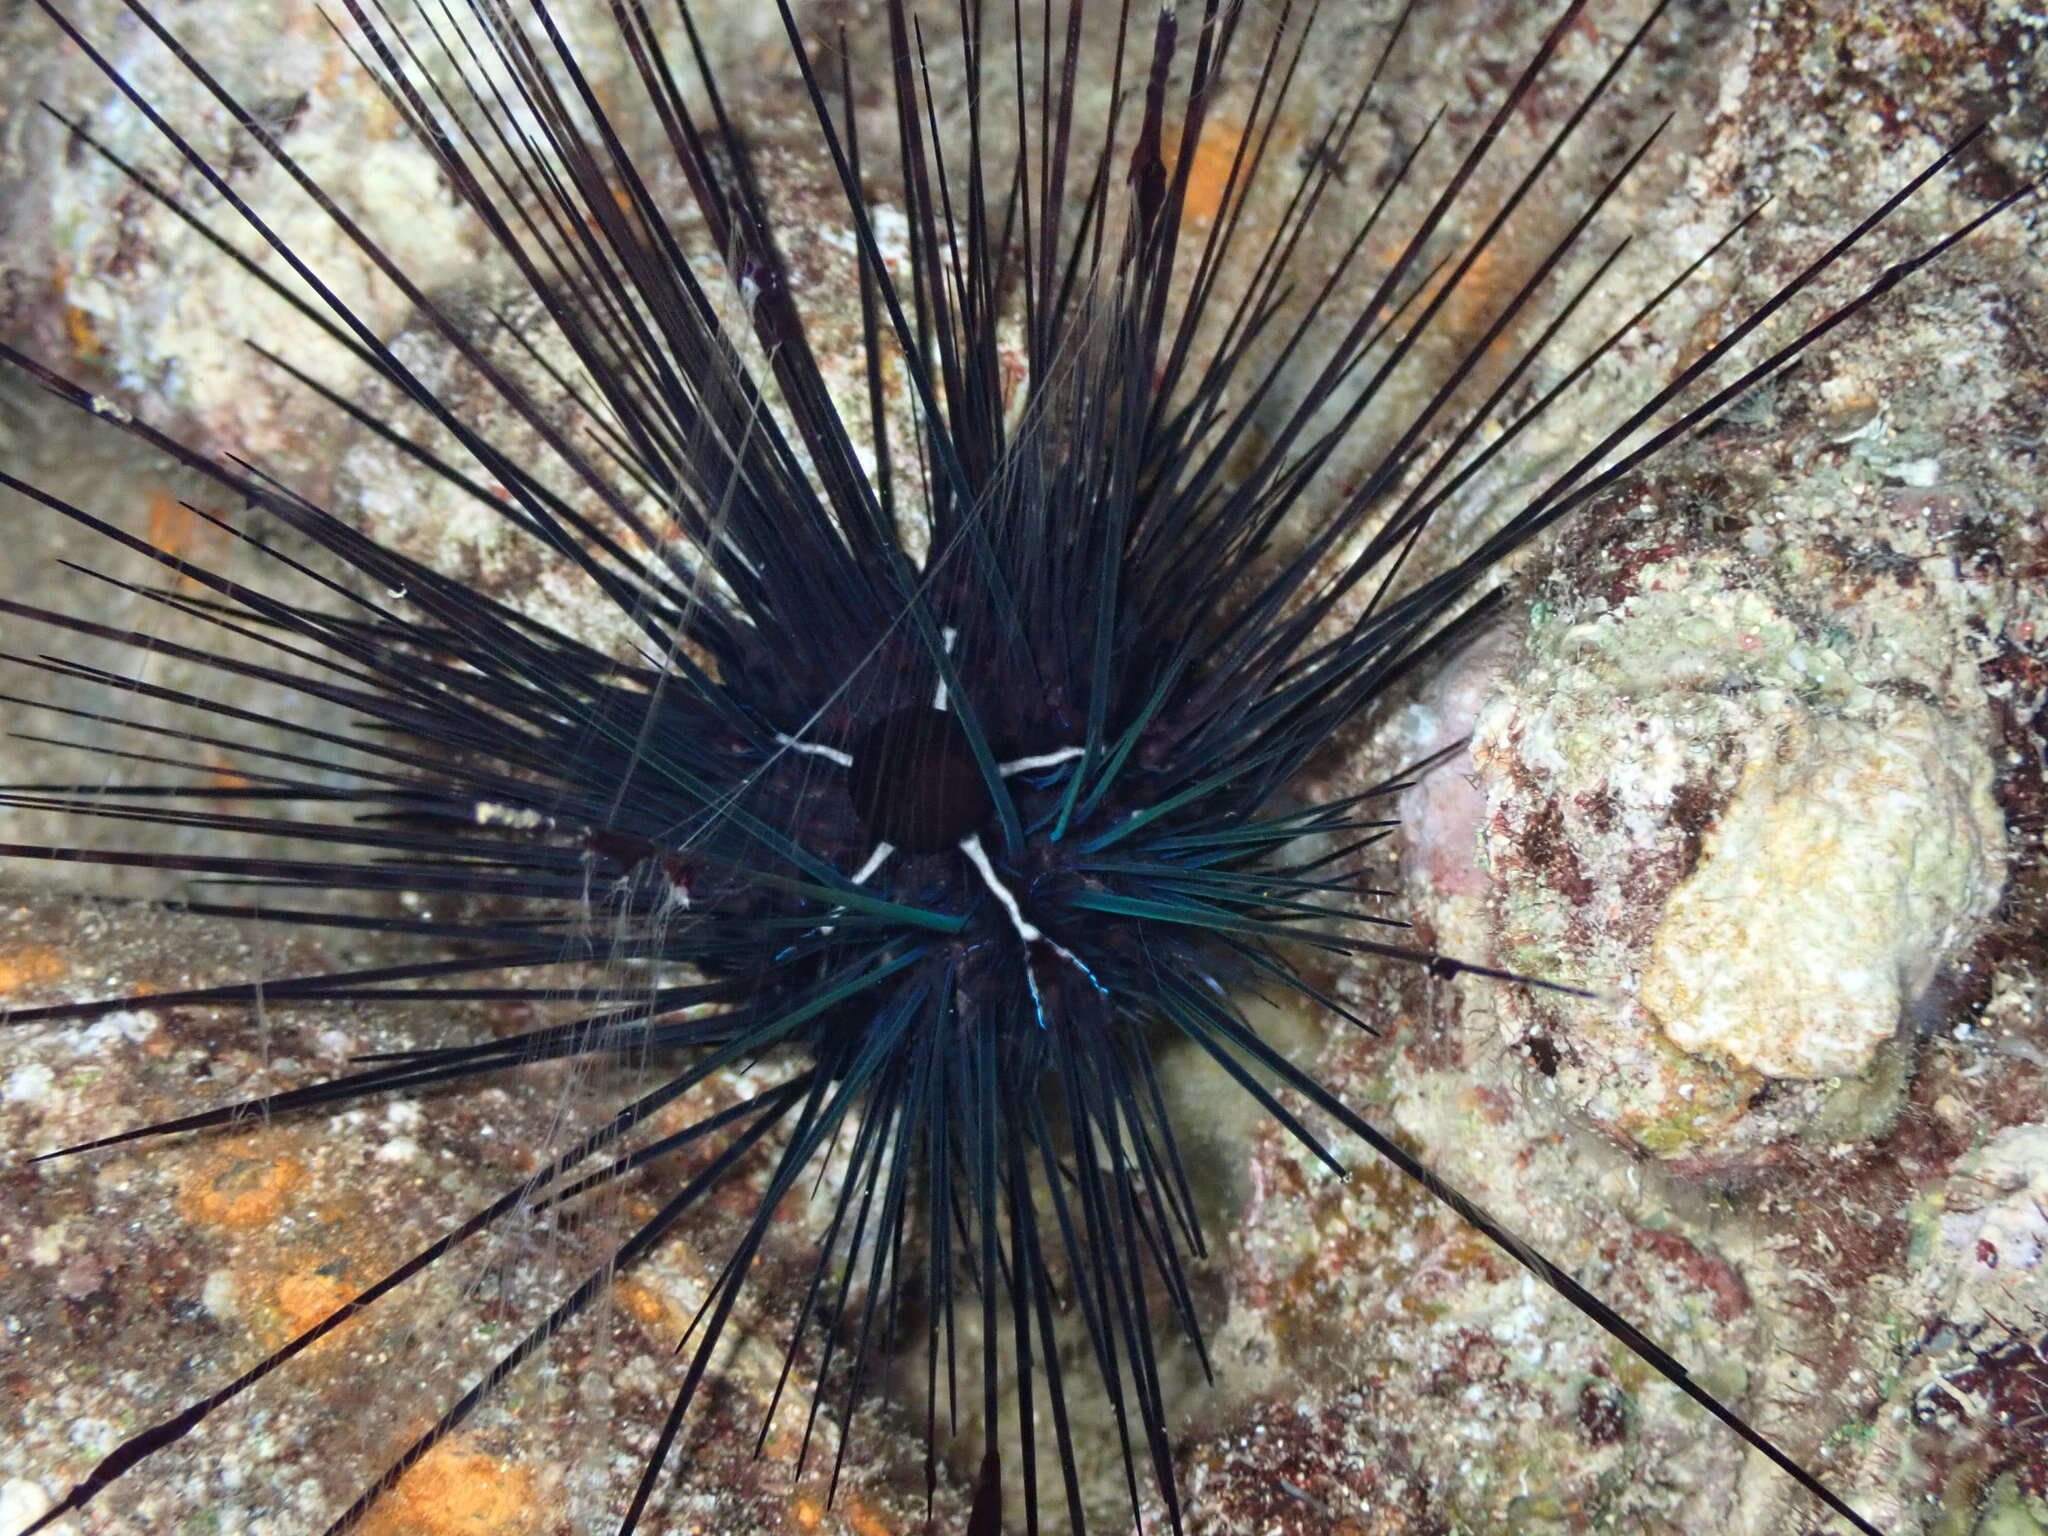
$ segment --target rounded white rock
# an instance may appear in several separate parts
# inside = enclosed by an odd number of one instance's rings
[[[1769,1077],[1811,1079],[1856,1075],[1896,1031],[1903,1012],[1995,907],[2004,869],[2004,826],[1992,795],[1990,756],[1949,719],[1915,700],[1892,700],[1889,707],[1852,719],[1798,711],[1782,726],[1774,752],[1748,762],[1692,873],[1673,890],[1654,937],[1639,996],[1670,1039],[1689,1053],[1710,1052]]]

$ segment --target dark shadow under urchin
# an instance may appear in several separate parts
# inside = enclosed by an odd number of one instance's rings
[[[898,181],[905,247],[886,252],[863,197],[848,202],[865,378],[835,394],[808,343],[782,228],[716,98],[692,109],[639,21],[641,83],[702,222],[685,238],[581,88],[570,55],[480,9],[468,21],[497,62],[457,58],[474,100],[444,99],[383,23],[351,9],[391,98],[546,302],[560,334],[519,338],[585,380],[566,417],[417,293],[408,295],[544,458],[514,457],[337,308],[331,326],[440,428],[417,457],[567,562],[639,630],[638,657],[596,650],[355,529],[237,462],[158,445],[321,552],[344,579],[304,606],[321,579],[286,562],[235,579],[130,541],[180,580],[160,601],[276,656],[278,665],[195,649],[183,660],[300,695],[371,733],[295,724],[303,751],[237,759],[240,783],[107,799],[17,790],[13,805],[206,833],[205,853],[11,847],[14,855],[146,865],[267,887],[314,929],[324,893],[427,896],[460,915],[371,919],[433,958],[262,985],[266,1007],[321,1006],[374,987],[381,1000],[557,1002],[563,983],[499,983],[502,970],[586,964],[596,905],[609,967],[661,979],[508,1038],[387,1054],[343,1078],[157,1124],[136,1136],[451,1084],[552,1058],[659,1063],[645,1092],[471,1218],[462,1236],[689,1147],[700,1157],[623,1242],[334,1518],[343,1529],[752,1156],[769,1170],[694,1323],[627,1527],[675,1466],[669,1454],[783,1202],[807,1187],[829,1146],[843,1159],[816,1269],[787,1318],[826,1408],[849,1413],[879,1381],[879,1339],[903,1342],[898,1281],[919,1273],[930,1420],[978,1414],[1018,1481],[1008,1523],[1082,1517],[1065,1398],[1101,1390],[1121,1428],[1126,1496],[1173,1505],[1175,1484],[1156,1324],[1198,1334],[1187,1268],[1203,1244],[1150,1056],[1161,1032],[1185,1038],[1314,1147],[1304,1103],[1426,1180],[1421,1167],[1267,1045],[1231,999],[1260,986],[1294,988],[1300,947],[1469,971],[1351,907],[1387,790],[1324,806],[1284,798],[1312,753],[1458,638],[1502,560],[1907,273],[1900,267],[1776,351],[1736,354],[1775,300],[1498,516],[1484,539],[1405,569],[1431,518],[1571,389],[1578,352],[1547,350],[1613,249],[1586,232],[1619,181],[1590,180],[1546,257],[1479,320],[1341,493],[1322,475],[1496,244],[1462,200],[1488,161],[1485,134],[1434,183],[1388,182],[1388,216],[1359,237],[1379,271],[1340,315],[1288,265],[1295,218],[1331,217],[1346,142],[1281,164],[1262,118],[1284,94],[1305,13],[1268,39],[1229,11],[1133,26],[1116,126],[1026,115],[1026,155],[989,162],[971,113],[962,142],[929,112],[917,29],[887,11],[895,65],[876,134],[827,40],[797,54],[842,188]],[[1249,106],[1205,234],[1188,213],[1212,77],[1232,51]],[[1652,1344],[1447,1189],[1437,1191],[1650,1364],[1725,1414]],[[652,1117],[763,1054],[792,1057],[794,1074],[659,1138]],[[75,1509],[204,1416],[195,1412],[130,1441],[72,1495]],[[1578,126],[1567,108],[1506,184],[1505,221]],[[160,638],[17,602],[9,613],[178,658]],[[1238,221],[1252,171],[1301,190],[1268,232]],[[980,111],[1005,98],[991,49],[952,57]],[[382,1298],[377,1281],[257,1369],[308,1348]],[[1573,10],[1498,106],[1497,129],[1516,122]],[[498,138],[498,75],[551,144]],[[198,730],[233,738],[234,705],[177,698]],[[125,1011],[126,999],[17,1012],[23,1024]],[[1083,1385],[1054,1369],[1076,1320],[1087,1342]],[[13,351],[13,365],[88,411],[94,400]],[[978,1360],[959,1364],[955,1309],[974,1314]],[[297,840],[293,858],[241,853],[246,836]],[[151,1005],[253,1001],[238,984]],[[717,251],[737,294],[689,274]]]

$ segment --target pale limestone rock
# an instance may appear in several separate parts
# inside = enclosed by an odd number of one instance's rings
[[[1654,939],[1639,997],[1672,1040],[1689,1053],[1712,1052],[1775,1079],[1850,1076],[1862,1071],[1898,1026],[1901,1013],[1995,905],[2003,870],[2003,825],[1991,793],[1990,757],[1950,721],[1921,703],[1903,701],[1863,719],[1794,714],[1783,727],[1776,754],[1749,762],[1693,873],[1673,891]]]

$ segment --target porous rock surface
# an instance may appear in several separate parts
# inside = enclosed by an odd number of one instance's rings
[[[2042,235],[2014,217],[1832,341],[1825,355],[1637,494],[1588,510],[1595,546],[1654,551],[1684,602],[1752,604],[1777,650],[1832,665],[1833,695],[1787,673],[1759,682],[1731,621],[1722,669],[1675,689],[1727,750],[1632,808],[1646,868],[1608,883],[1609,908],[1575,931],[1540,806],[1459,761],[1403,858],[1421,939],[1629,999],[1603,1012],[1492,985],[1343,967],[1322,979],[1384,1031],[1270,1020],[1343,1097],[1411,1141],[1799,1455],[1900,1532],[2031,1536],[2029,1419],[1933,1405],[1928,1371],[1980,1403],[2025,1403],[1971,1379],[1940,1319],[1994,1296],[2023,1343],[2040,1299],[1982,1289],[1981,1235],[2015,1276],[2042,1147],[2021,1128],[2048,1119],[2039,835],[2048,558],[2040,513]],[[1221,1387],[1171,1360],[1190,1528],[1213,1536],[1722,1531],[1738,1536],[1812,1529],[1812,1510],[1502,1255],[1336,1136],[1348,1182],[1169,1062],[1199,1168],[1220,1254],[1203,1281]],[[138,1417],[190,1399],[400,1242],[469,1207],[476,1172],[516,1178],[554,1123],[559,1088],[424,1116],[265,1127],[151,1156],[40,1166],[0,1222],[15,1404],[0,1511],[27,1516]],[[1779,282],[1974,118],[1997,113],[1990,152],[1851,265],[1861,277],[2037,167],[2040,21],[2004,0],[1869,7],[1843,3],[1676,10],[1632,122],[1681,111],[1617,214],[1641,234],[1610,309],[1625,310],[1765,192],[1776,198],[1758,234],[1594,372],[1586,395],[1445,520],[1447,540],[1492,515],[1485,491],[1540,473]],[[96,102],[46,36],[7,50],[6,327],[201,432],[361,498],[387,537],[446,544],[440,520],[409,530],[388,458],[221,338],[270,325],[148,201],[30,122],[29,94]],[[1910,803],[1882,835],[1847,825],[1894,992],[1837,1029],[1715,1025],[1640,978],[1711,947],[1657,936],[1736,840],[1750,765],[1756,818],[1811,854],[1808,792],[1889,778]],[[675,1322],[701,1293],[703,1259],[686,1242],[542,1383],[395,1509],[391,1534],[579,1532],[615,1500],[664,1401]],[[448,1277],[443,1342],[372,1373],[350,1349],[305,1364],[305,1384],[178,1455],[167,1476],[72,1523],[86,1533],[265,1529],[333,1505],[395,1437],[388,1381],[453,1378],[503,1326]],[[280,1049],[229,1019],[154,1019],[145,1009],[81,1049],[59,1029],[10,1036],[5,1124],[12,1148],[32,1151],[218,1078],[245,1092],[408,1037],[403,1020],[328,1021]],[[751,1462],[751,1419],[775,1360],[757,1347],[697,1450],[710,1494],[678,1493],[673,1530],[913,1531],[925,1517],[911,1437],[880,1427],[830,1511],[782,1452]],[[295,149],[349,133],[379,147],[341,175],[414,187],[414,270],[460,290],[472,273],[474,233],[432,192],[304,14],[239,65],[277,72]],[[24,900],[7,937],[24,999],[263,974],[314,958],[264,948],[216,956],[196,930],[75,932],[71,912]],[[1550,17],[1510,0],[1420,9],[1400,58],[1403,107],[1367,130],[1377,146],[1411,144],[1439,100],[1468,131]],[[1495,689],[1576,615],[1623,603],[1585,547],[1553,589],[1539,569],[1460,702],[1358,743],[1331,779],[1348,789],[1525,707]],[[1344,21],[1316,63],[1341,81],[1368,57],[1391,5]],[[379,333],[425,332],[369,271],[355,275]],[[816,188],[817,166],[782,144],[770,187]],[[1593,6],[1579,26],[1613,45],[1641,8]],[[534,575],[474,549],[474,579],[523,588]],[[798,1279],[757,1288],[766,1339]],[[63,207],[18,195],[61,161]],[[1089,1484],[1113,1510],[1117,1477],[1095,1443]],[[233,56],[242,6],[230,3],[210,33]],[[620,1433],[564,1428],[574,1398]],[[518,1254],[566,1266],[576,1255],[536,1236]],[[1605,705],[1588,718],[1621,751],[1624,720]],[[945,1483],[939,1520],[965,1524],[957,1483]],[[171,366],[202,333],[203,378]],[[1590,81],[1592,50],[1566,52],[1567,78]],[[763,92],[786,102],[788,74],[765,64]],[[1532,118],[1553,125],[1570,103],[1558,92]],[[167,1041],[172,1080],[142,1080]],[[1924,873],[1891,861],[1928,845]]]
[[[2039,456],[2043,251],[2037,218],[2021,219],[1868,323],[1845,326],[1814,360],[1534,557],[1512,618],[1451,663],[1332,786],[1362,785],[1469,736],[1474,744],[1404,795],[1402,868],[1423,942],[1597,993],[1585,1000],[1483,982],[1334,978],[1346,1003],[1388,1031],[1377,1042],[1340,1027],[1312,1057],[1317,1073],[1670,1348],[1693,1373],[1888,1530],[1923,1536],[2036,1536],[2048,1523],[2034,1480],[2048,1435],[2037,1397],[2043,1308],[2030,1242],[2048,1099],[2047,910],[2042,855],[2048,556]],[[1198,1418],[1190,1462],[1219,1532],[1817,1532],[1841,1529],[1530,1280],[1340,1140],[1356,1171],[1346,1184],[1270,1133],[1258,1142],[1231,1264],[1237,1304],[1221,1354],[1239,1362],[1242,1409]],[[1727,291],[1754,299],[1799,269],[1790,238],[1903,179],[1906,162],[1979,115],[1996,112],[1992,166],[1945,193],[1964,206],[2038,165],[2040,24],[2017,7],[1774,5],[1740,11],[1697,70],[1716,92],[1653,238],[1680,240],[1741,185],[1776,191],[1763,243]],[[1779,914],[1720,938],[1710,899],[1764,875],[1758,864],[1809,874],[1808,889],[1762,893]],[[1684,357],[1716,335],[1713,303],[1645,345]],[[1964,1349],[1965,1319],[1987,1302],[2005,1324]],[[1928,1404],[1933,1379],[1956,1383],[1964,1417]]]
[[[1803,1119],[1864,1093],[1891,1063],[1886,1051],[1939,972],[1977,938],[2003,887],[2007,833],[1994,800],[1991,709],[1968,658],[1971,597],[1951,570],[1856,568],[1801,540],[1717,545],[1643,504],[1610,542],[1540,588],[1520,656],[1475,722],[1471,752],[1484,804],[1477,861],[1488,876],[1500,955],[1520,973],[1588,990],[1585,998],[1527,992],[1502,1004],[1503,1043],[1542,1038],[1561,1054],[1555,1078],[1602,1125],[1658,1156],[1714,1156],[1796,1135]]]

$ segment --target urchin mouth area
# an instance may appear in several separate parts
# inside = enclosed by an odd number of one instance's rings
[[[890,712],[868,726],[854,742],[847,771],[847,788],[857,813],[875,844],[887,844],[909,855],[931,855],[956,847],[985,828],[996,813],[992,794],[977,765],[969,738],[956,713],[928,704],[914,704]]]
[[[726,779],[680,801],[660,787],[672,776],[659,744],[680,739],[659,717],[667,704],[658,690],[641,698],[649,717],[627,733],[648,744],[642,765],[605,789],[614,822],[586,833],[584,850],[599,874],[634,886],[641,915],[691,930],[676,941],[707,974],[795,980],[820,960],[935,941],[953,956],[1001,957],[1014,988],[1006,1004],[1045,1024],[1041,978],[1050,966],[1069,970],[1100,994],[1094,971],[1064,940],[1085,925],[1058,898],[1085,880],[1074,867],[1089,834],[1133,811],[1130,774],[1102,802],[1073,815],[1074,777],[1086,758],[1078,726],[1044,698],[1043,679],[1024,679],[997,662],[981,667],[949,625],[936,632],[963,697],[953,697],[934,663],[901,636],[874,646],[872,675],[845,681],[818,705],[800,702],[801,658],[757,657],[730,694],[731,719],[756,721],[751,740],[737,730],[694,758]],[[739,943],[744,928],[759,933],[765,877],[773,887],[774,944]],[[706,939],[718,929],[733,929],[733,944]],[[975,732],[995,755],[977,755]]]
[[[846,750],[778,732],[776,742],[788,754],[826,761],[844,777],[838,787],[811,785],[805,797],[839,803],[856,823],[863,852],[857,868],[844,872],[850,884],[899,901],[933,907],[961,918],[964,949],[1020,946],[1031,1011],[1041,1029],[1046,1025],[1046,997],[1039,978],[1044,965],[1064,965],[1102,992],[1094,972],[1075,951],[1038,925],[1050,908],[1036,899],[1041,883],[1058,874],[1067,863],[1055,832],[1061,786],[1085,751],[1079,745],[1062,745],[997,762],[992,778],[978,758],[969,728],[941,681],[928,702],[901,703],[855,725]],[[999,797],[1024,836],[1005,848],[995,836]],[[999,709],[980,716],[1005,742],[1019,734]],[[841,913],[835,909],[814,931],[815,938],[832,939]],[[1015,691],[997,686],[987,696],[1014,699]],[[943,632],[949,650],[958,632]],[[844,845],[847,828],[831,840]]]

